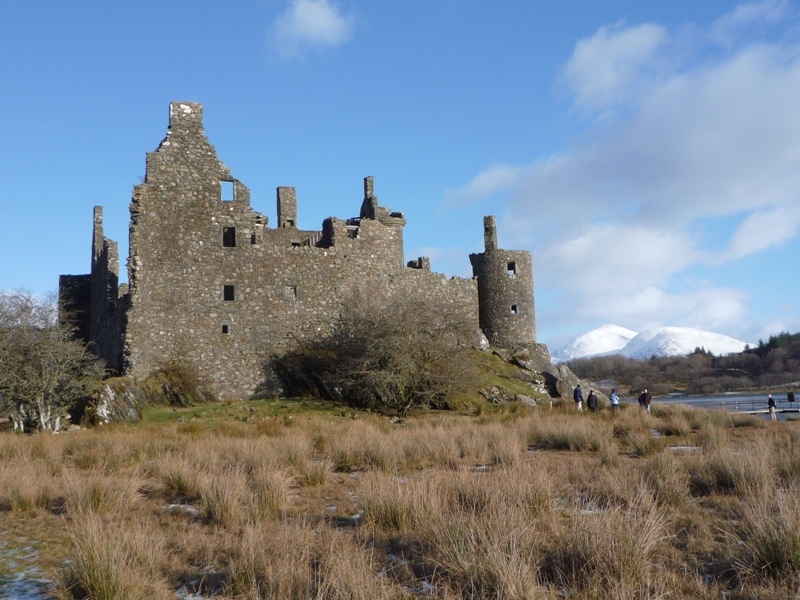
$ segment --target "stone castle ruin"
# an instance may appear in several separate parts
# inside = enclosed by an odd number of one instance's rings
[[[458,312],[482,329],[492,346],[547,349],[536,344],[531,253],[498,249],[495,217],[484,218],[485,252],[470,255],[474,278],[449,278],[430,270],[430,260],[423,256],[404,265],[403,228],[407,224],[403,214],[379,205],[372,177],[366,177],[359,216],[344,220],[332,216],[323,221],[321,230],[299,230],[296,193],[293,187],[277,187],[277,227],[268,228],[268,218],[250,207],[250,192],[218,158],[203,129],[203,106],[188,102],[171,102],[167,135],[156,150],[147,154],[145,182],[135,186],[130,207],[130,252],[127,263],[129,284],[119,285],[118,244],[103,235],[102,206],[94,209],[91,274],[60,276],[59,292],[62,305],[70,312],[80,338],[115,371],[141,379],[170,360],[190,361],[221,395],[251,395],[262,379],[265,358],[288,349],[298,340],[327,331],[338,316],[342,303],[358,289],[380,290],[395,296],[420,298],[440,310]]]

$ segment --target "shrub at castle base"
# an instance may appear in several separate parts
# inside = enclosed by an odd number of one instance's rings
[[[103,236],[102,207],[95,207],[90,275],[63,275],[60,280],[61,301],[78,317],[78,335],[112,370],[142,380],[170,360],[192,365],[218,395],[247,396],[262,382],[262,370],[265,358],[292,350],[300,343],[327,338],[345,302],[360,290],[398,303],[418,301],[445,316],[470,323],[474,331],[482,329],[493,346],[536,347],[532,266],[529,252],[499,249],[494,216],[484,219],[485,252],[471,255],[473,278],[449,278],[431,271],[429,258],[421,257],[404,265],[404,214],[379,205],[372,177],[366,177],[358,216],[344,220],[332,216],[324,220],[320,230],[299,229],[297,195],[294,187],[277,187],[277,228],[268,228],[268,218],[250,207],[250,192],[218,158],[203,129],[203,106],[188,102],[170,103],[168,133],[157,149],[147,154],[145,179],[134,188],[130,209],[130,254],[127,261],[129,285],[119,285],[117,243]]]
[[[294,351],[276,359],[272,366],[291,395],[299,395],[311,391],[329,399],[343,400],[357,408],[376,408],[395,410],[402,418],[411,407],[450,408],[461,404],[461,398],[476,387],[477,365],[470,344],[474,337],[474,324],[456,315],[443,314],[419,300],[402,301],[370,298],[357,294],[343,305],[341,316],[334,325],[332,333],[324,339],[307,341]]]

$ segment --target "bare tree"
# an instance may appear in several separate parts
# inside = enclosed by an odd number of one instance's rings
[[[90,354],[82,343],[73,339],[72,330],[58,321],[57,303],[54,298],[40,299],[29,292],[0,292],[0,411],[6,412],[13,423],[14,431],[20,432],[33,429],[57,431],[62,427],[68,410],[78,400],[84,397],[103,375],[103,370],[98,360]]]

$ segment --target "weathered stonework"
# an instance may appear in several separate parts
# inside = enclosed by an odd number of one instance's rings
[[[476,279],[448,278],[430,271],[430,262],[425,256],[404,266],[403,241],[404,215],[379,205],[372,176],[366,178],[359,217],[343,220],[330,216],[319,231],[297,229],[297,200],[294,187],[277,188],[277,228],[269,229],[267,218],[250,207],[250,192],[217,157],[204,132],[201,105],[188,102],[171,103],[168,133],[155,152],[148,153],[145,181],[133,189],[130,227],[129,286],[118,286],[117,244],[103,236],[101,207],[95,209],[91,276],[62,276],[60,290],[63,302],[72,306],[95,352],[112,368],[141,379],[169,360],[191,361],[220,395],[248,395],[263,381],[264,360],[291,347],[298,339],[324,335],[338,316],[342,303],[359,289],[381,290],[390,295],[420,298],[443,311],[458,312],[484,328],[493,344],[513,346],[535,343],[531,262],[528,252],[498,250],[487,245],[487,253],[471,256]],[[518,271],[511,279],[505,269],[509,261],[516,261]],[[518,308],[512,318],[506,314],[514,302]]]

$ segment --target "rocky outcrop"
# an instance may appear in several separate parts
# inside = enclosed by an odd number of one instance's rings
[[[84,423],[94,425],[103,425],[115,422],[135,422],[141,420],[141,414],[146,405],[146,396],[143,392],[131,379],[122,377],[106,380],[93,399],[86,408],[83,419]]]
[[[544,388],[540,390],[554,398],[564,398],[571,399],[574,388],[582,381],[564,364],[553,365],[546,344],[536,344],[530,348],[514,351],[498,348],[491,351],[505,362],[518,367],[517,371],[513,372],[511,376],[534,385],[538,384]],[[603,406],[608,404],[607,395],[595,390]],[[590,386],[584,385],[585,391],[583,396],[588,396]]]

